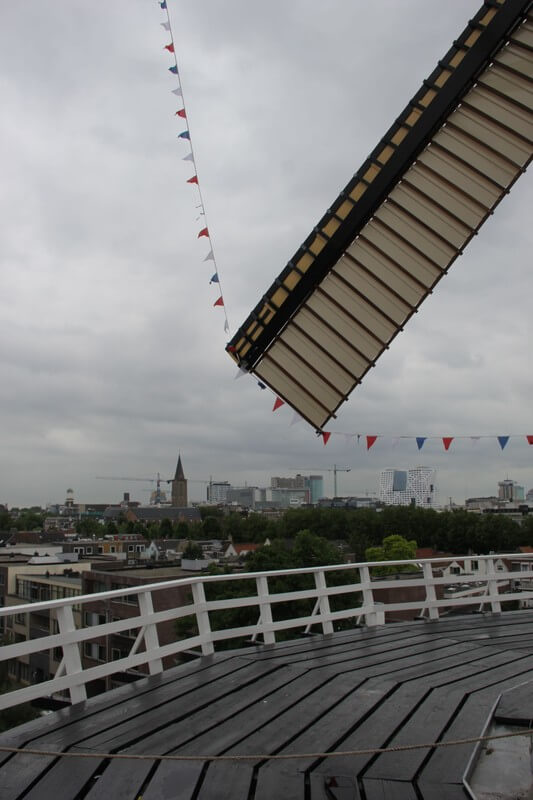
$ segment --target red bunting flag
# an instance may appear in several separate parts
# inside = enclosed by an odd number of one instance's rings
[[[533,435],[527,435],[526,437],[529,445],[533,445]]]
[[[367,452],[373,446],[377,439],[377,435],[367,435],[366,438],[367,448]]]
[[[174,43],[170,43],[163,48],[166,49],[171,53],[174,53]]]
[[[446,451],[448,451],[451,444],[454,438],[455,437],[442,437],[443,444]]]
[[[284,401],[282,400],[278,397],[276,397],[272,411],[274,412],[275,411],[281,407],[283,404],[284,406]]]
[[[326,445],[331,435],[331,433],[329,432],[322,432],[323,444]]]
[[[198,184],[198,179],[196,175],[187,180],[187,183],[192,184]]]
[[[232,345],[228,345],[226,349],[227,349],[227,351],[231,353],[235,353],[237,349],[236,347]]]
[[[208,227],[204,227],[199,233],[197,238],[199,238],[203,236],[208,237],[209,237]]]
[[[215,307],[220,306],[224,306],[224,303],[223,298],[221,295],[215,302],[213,305]]]
[[[186,118],[186,113],[185,109],[182,109],[175,112],[175,115],[180,116],[178,117]]]

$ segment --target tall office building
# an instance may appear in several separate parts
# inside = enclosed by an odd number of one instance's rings
[[[413,505],[424,508],[434,508],[437,502],[436,481],[436,469],[420,466],[413,469],[405,470],[388,469],[381,472],[380,476],[379,497],[380,501],[388,505]]]
[[[510,502],[523,501],[525,498],[525,490],[523,486],[519,485],[513,480],[506,479],[498,483],[498,498],[501,500],[505,500]]]
[[[309,502],[313,504],[317,503],[319,499],[323,497],[323,475],[309,475],[309,476],[297,474],[295,477],[271,477],[271,489],[276,490],[280,489],[287,490],[300,490],[305,489],[309,490],[308,496],[305,502]]]

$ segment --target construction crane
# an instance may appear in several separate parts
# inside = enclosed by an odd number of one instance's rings
[[[296,468],[292,467],[288,469],[295,470],[307,470],[305,471],[315,470],[325,472],[333,472],[334,486],[334,497],[337,497],[337,472],[350,472],[352,467],[343,467],[334,465],[330,468],[314,467]]]
[[[158,471],[156,478],[125,477],[119,476],[96,476],[96,479],[101,480],[111,480],[130,481],[155,483],[156,487],[155,504],[161,504],[161,483],[173,484],[174,479],[172,478],[168,479],[162,478]],[[209,480],[201,479],[186,479],[188,483],[199,483],[209,487],[214,482],[211,476]]]
[[[156,484],[156,496],[155,498],[156,504],[160,504],[161,500],[161,483],[171,484],[174,479],[167,479],[161,478],[159,471],[156,478],[123,477],[111,476],[96,476],[96,479],[101,480],[116,480],[125,481],[148,482]]]

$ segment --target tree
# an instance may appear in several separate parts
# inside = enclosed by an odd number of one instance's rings
[[[173,534],[173,527],[172,523],[170,519],[165,517],[160,521],[159,531],[161,538],[172,538]]]
[[[203,552],[201,546],[195,542],[190,539],[187,545],[182,554],[182,558],[194,560],[203,558]]]
[[[101,536],[103,532],[103,528],[97,520],[91,517],[86,517],[76,523],[76,530],[79,535],[90,538],[94,536]]]
[[[367,548],[365,553],[367,561],[387,561],[408,560],[416,558],[417,543],[413,540],[408,540],[399,535],[391,535],[384,539],[381,546]],[[385,575],[405,571],[413,571],[412,565],[397,565],[395,566],[386,566],[373,568],[373,574],[378,575]]]

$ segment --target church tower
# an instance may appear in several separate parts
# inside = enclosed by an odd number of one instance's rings
[[[187,481],[185,478],[181,459],[181,455],[179,455],[174,479],[172,482],[172,506],[184,508],[188,506],[187,489]]]

